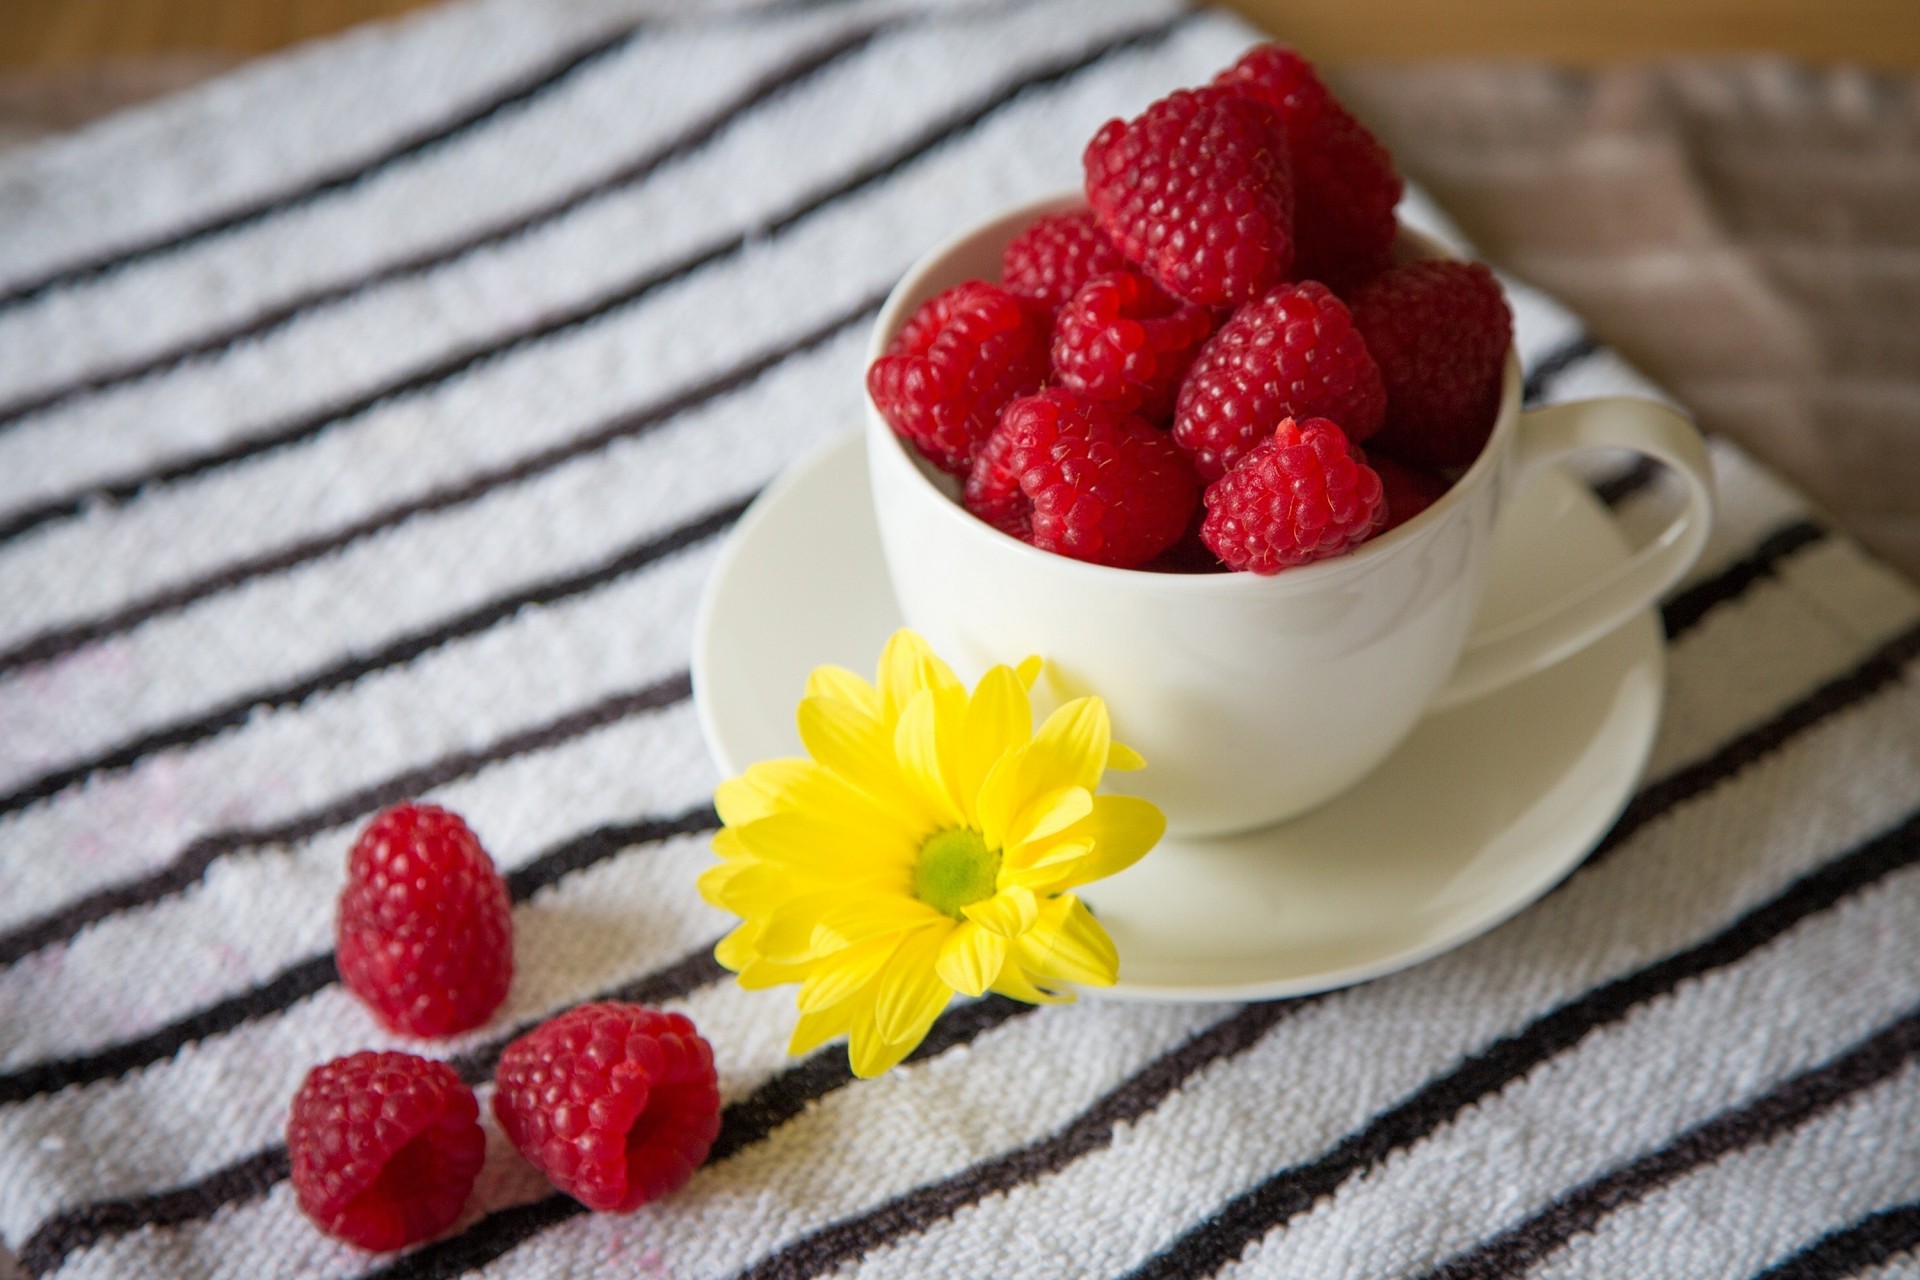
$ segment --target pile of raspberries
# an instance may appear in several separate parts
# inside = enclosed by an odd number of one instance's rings
[[[556,1187],[596,1211],[624,1212],[681,1187],[706,1157],[720,1127],[720,1099],[711,1047],[683,1014],[605,1000],[569,1009],[513,1040],[497,1058],[491,1106],[502,1133]],[[490,858],[462,818],[435,805],[407,803],[382,812],[352,847],[336,920],[336,962],[343,982],[389,1031],[413,1037],[442,1037],[477,1028],[495,1014],[514,974],[509,891]],[[486,1155],[475,1092],[450,1063],[402,1051],[364,1051],[325,1063],[310,1071],[291,1104],[286,1140],[297,1203],[318,1228],[338,1239],[374,1252],[397,1249],[437,1236],[459,1220]]]
[[[1445,260],[1395,261],[1396,207],[1403,185],[1385,148],[1334,99],[1307,60],[1283,46],[1258,46],[1203,88],[1173,92],[1131,121],[1109,120],[1084,151],[1086,209],[1039,217],[1005,248],[1001,282],[965,281],[917,309],[867,375],[868,393],[886,421],[928,461],[962,482],[966,508],[998,529],[1041,549],[1102,565],[1174,572],[1241,570],[1267,574],[1341,553],[1425,510],[1478,455],[1495,423],[1512,320],[1498,285],[1485,265]]]

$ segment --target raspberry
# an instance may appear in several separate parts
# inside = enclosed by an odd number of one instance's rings
[[[395,1250],[439,1234],[458,1218],[482,1165],[486,1146],[475,1097],[451,1066],[405,1053],[368,1051],[331,1061],[309,1071],[292,1103],[286,1132],[292,1182],[300,1209],[326,1234],[369,1251]]]
[[[1406,461],[1433,468],[1464,467],[1474,460],[1490,433],[1499,407],[1505,358],[1512,339],[1512,320],[1498,283],[1483,264],[1433,260],[1394,267],[1355,291],[1350,298],[1354,324],[1378,364],[1387,394],[1386,422],[1372,444]]]
[[[1192,455],[1197,472],[1209,482],[1228,472],[1239,458],[1287,418],[1330,417],[1353,442],[1364,440],[1377,430],[1388,405],[1380,374],[1345,306],[1324,286],[1311,281],[1278,289],[1235,313],[1201,349],[1180,392],[1173,427],[1174,439]]]
[[[1178,541],[1195,506],[1198,485],[1187,461],[1163,431],[1065,388],[1052,388],[1011,403],[966,485],[968,509],[1039,548],[1081,560],[1119,567],[1137,567]]]
[[[625,1212],[682,1187],[705,1157],[720,1127],[720,1101],[711,1048],[685,1016],[630,1004],[608,1002],[579,1006],[548,1021],[509,1044],[496,1069],[493,1111],[507,1137],[556,1187],[597,1212]]]
[[[1118,413],[1136,413],[1161,426],[1170,418],[1180,383],[1198,350],[1214,328],[1208,309],[1176,300],[1139,272],[1123,270],[1093,278],[1056,314],[1052,352],[1053,367],[1058,383],[1110,404]]]
[[[1013,293],[1036,301],[1056,310],[1094,276],[1127,267],[1126,260],[1087,209],[1040,217],[1012,240],[1003,253],[1003,286]]]
[[[1156,102],[1131,123],[1111,120],[1096,133],[1085,152],[1086,192],[1098,223],[1131,260],[1144,266],[1164,286],[1181,298],[1209,306],[1229,306],[1249,301],[1290,278],[1293,255],[1293,189],[1284,133],[1271,107],[1226,89],[1178,91]]]
[[[1444,479],[1428,471],[1413,467],[1375,451],[1365,459],[1380,477],[1386,508],[1386,521],[1379,532],[1385,533],[1407,522],[1438,500],[1450,487]]]
[[[1355,456],[1355,451],[1337,425],[1325,419],[1283,422],[1273,436],[1259,442],[1234,468],[1206,489],[1202,539],[1228,567],[1268,575],[1319,559],[1341,554],[1372,536],[1386,515],[1379,475]]]
[[[974,452],[992,430],[1002,409],[1014,398],[1040,388],[1049,371],[1050,322],[1037,307],[992,284],[972,280],[944,291],[918,309],[879,359],[867,370],[868,391],[884,419],[928,460],[953,475],[966,476]]]
[[[1020,488],[1018,472],[1014,469],[1011,456],[1014,440],[1012,433],[1004,428],[1004,424],[992,433],[979,451],[963,492],[964,505],[977,517],[1021,541],[1032,543],[1032,501]]]
[[[1296,197],[1294,232],[1296,244],[1295,276],[1340,284],[1358,283],[1388,266],[1396,230],[1395,209],[1404,187],[1387,150],[1337,102],[1310,64],[1296,52],[1278,45],[1264,45],[1251,51],[1212,82],[1265,103],[1280,117],[1289,146]]]
[[[401,804],[375,817],[348,854],[347,882],[338,904],[336,963],[343,983],[371,1007],[389,1029],[416,1036],[443,1036],[484,1023],[506,996],[513,970],[511,910],[505,885],[472,832],[458,816],[430,804]]]

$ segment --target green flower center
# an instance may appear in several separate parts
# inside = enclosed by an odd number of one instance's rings
[[[1000,851],[988,849],[980,832],[965,828],[953,828],[940,831],[929,837],[921,847],[914,871],[912,888],[915,897],[954,919],[962,919],[962,908],[992,896],[995,892],[1001,857]]]

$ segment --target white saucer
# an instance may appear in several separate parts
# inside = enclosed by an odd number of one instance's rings
[[[1428,718],[1378,771],[1319,810],[1273,828],[1215,840],[1167,839],[1131,870],[1081,891],[1119,946],[1122,982],[1101,995],[1150,1000],[1242,1001],[1311,993],[1378,977],[1439,954],[1491,928],[1540,897],[1578,863],[1616,819],[1643,772],[1659,718],[1664,686],[1664,646],[1651,609],[1571,659],[1496,693]],[[698,713],[712,754],[729,776],[760,759],[802,754],[793,717],[809,669],[827,661],[870,673],[887,636],[900,624],[871,517],[862,442],[857,433],[795,467],[755,502],[732,536],[701,604],[692,665]],[[1523,491],[1502,522],[1483,620],[1514,618],[1559,590],[1569,576],[1596,575],[1628,554],[1622,538],[1600,504],[1572,478],[1554,474]]]

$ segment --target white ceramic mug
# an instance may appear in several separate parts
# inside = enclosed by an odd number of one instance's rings
[[[1522,412],[1518,361],[1509,352],[1497,424],[1476,463],[1441,499],[1414,519],[1345,555],[1265,577],[1246,573],[1166,574],[1093,565],[1038,550],[981,522],[959,505],[957,484],[918,458],[869,404],[866,435],[872,493],[886,564],[905,619],[969,682],[993,665],[1040,653],[1059,696],[1096,692],[1108,701],[1116,737],[1142,752],[1148,767],[1107,781],[1158,803],[1175,835],[1212,835],[1258,827],[1301,813],[1346,789],[1384,760],[1427,710],[1484,693],[1574,653],[1652,602],[1696,561],[1708,533],[1713,503],[1709,458],[1697,432],[1680,414],[1652,400],[1610,397]],[[1634,450],[1672,468],[1685,483],[1685,508],[1661,536],[1601,579],[1573,582],[1555,603],[1491,633],[1469,635],[1486,580],[1493,529],[1508,493],[1557,460],[1596,447]],[[1077,194],[1014,210],[952,239],[919,262],[894,289],[876,324],[867,358],[878,357],[914,310],[941,290],[968,279],[998,280],[1004,244],[1039,215],[1078,205]]]

